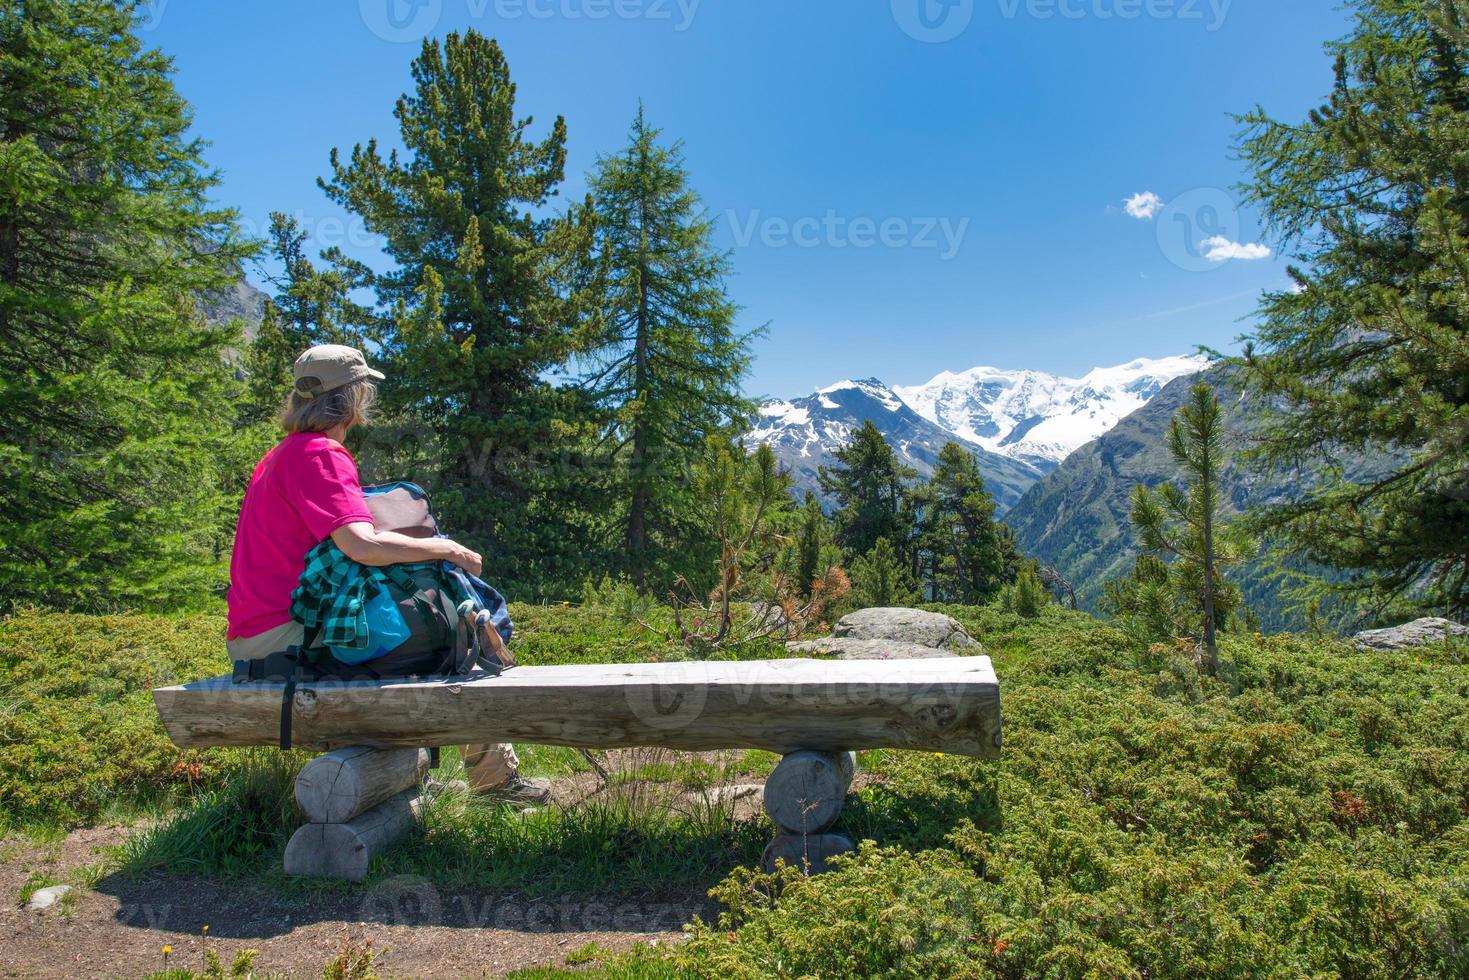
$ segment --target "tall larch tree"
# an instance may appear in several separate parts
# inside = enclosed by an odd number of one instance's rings
[[[29,601],[88,611],[123,607],[176,608],[207,603],[221,585],[238,495],[228,475],[242,465],[229,434],[237,385],[225,359],[239,343],[238,325],[211,326],[201,313],[201,299],[233,286],[250,247],[237,238],[234,214],[209,203],[217,179],[202,159],[203,144],[189,133],[191,110],[171,84],[171,60],[138,41],[133,4],[104,0],[6,0],[0,7],[0,608]]]
[[[1253,174],[1245,191],[1296,261],[1291,288],[1264,296],[1260,321],[1243,361],[1250,381],[1281,406],[1269,419],[1255,457],[1268,466],[1305,470],[1316,490],[1262,515],[1262,527],[1280,534],[1297,554],[1348,573],[1337,577],[1374,614],[1399,603],[1462,617],[1469,615],[1469,183],[1469,3],[1464,0],[1358,0],[1348,5],[1356,21],[1348,38],[1327,48],[1335,58],[1335,85],[1326,101],[1300,122],[1278,122],[1260,108],[1244,117],[1242,153]],[[1347,463],[1363,455],[1395,462],[1384,475],[1350,480]]]
[[[346,161],[333,150],[330,177],[321,184],[331,198],[361,217],[368,231],[381,235],[395,268],[374,278],[384,323],[376,337],[389,381],[384,384],[384,410],[401,416],[406,427],[420,426],[433,448],[421,456],[435,468],[426,474],[451,531],[492,555],[497,578],[536,592],[550,583],[571,584],[582,574],[588,549],[576,502],[587,487],[575,452],[585,402],[569,386],[553,387],[546,374],[566,362],[575,339],[575,313],[565,288],[585,251],[587,234],[581,220],[547,213],[565,174],[566,127],[558,117],[541,141],[530,136],[533,119],[516,117],[516,88],[498,43],[472,30],[425,41],[412,67],[413,90],[399,99],[394,112],[405,151],[381,155],[375,140],[355,147]]]
[[[688,470],[703,449],[706,436],[725,430],[743,431],[756,406],[740,391],[750,363],[750,334],[735,329],[737,310],[725,291],[728,257],[713,246],[713,224],[690,185],[680,144],[660,142],[660,131],[649,125],[640,106],[624,151],[600,158],[590,179],[595,215],[595,247],[585,281],[590,284],[591,301],[583,383],[606,414],[608,454],[615,466],[616,527],[626,568],[639,587],[669,572],[669,561],[691,534]]]

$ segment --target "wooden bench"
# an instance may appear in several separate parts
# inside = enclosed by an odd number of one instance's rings
[[[742,748],[770,750],[786,757],[766,782],[765,807],[780,832],[765,858],[809,859],[816,866],[851,842],[826,832],[840,812],[853,772],[852,750],[883,748],[935,751],[993,759],[1002,747],[999,686],[989,657],[957,657],[931,660],[795,660],[519,667],[497,677],[302,682],[291,700],[294,745],[332,751],[303,769],[296,794],[309,820],[287,847],[287,871],[360,879],[371,860],[411,825],[422,803],[416,790],[426,764],[420,748],[479,742],[513,742],[601,749],[653,746],[690,751]],[[181,748],[277,745],[284,686],[276,683],[234,684],[228,676],[154,690],[155,703],[170,738]]]

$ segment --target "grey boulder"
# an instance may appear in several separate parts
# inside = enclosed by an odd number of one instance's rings
[[[1357,634],[1352,638],[1358,649],[1390,651],[1409,649],[1441,643],[1451,639],[1469,636],[1469,627],[1443,618],[1423,618],[1400,626],[1366,631]]]
[[[794,656],[825,658],[841,660],[929,659],[955,657],[953,652],[919,644],[891,640],[828,637],[821,639],[786,643],[787,652]]]
[[[835,637],[841,639],[895,641],[946,650],[970,650],[983,654],[980,644],[969,635],[958,621],[946,615],[908,608],[869,608],[852,613],[839,620],[833,631]]]

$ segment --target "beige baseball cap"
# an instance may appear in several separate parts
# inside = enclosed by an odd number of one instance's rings
[[[303,397],[311,398],[363,379],[383,380],[385,376],[367,365],[364,355],[357,348],[341,345],[318,345],[307,350],[299,356],[294,365],[294,390]]]

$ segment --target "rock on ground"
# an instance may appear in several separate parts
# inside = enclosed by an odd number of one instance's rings
[[[947,650],[971,650],[975,653],[984,653],[979,643],[972,638],[958,621],[946,615],[908,608],[871,608],[855,612],[839,620],[833,631],[835,637],[843,639],[896,641]]]
[[[1431,645],[1455,638],[1469,637],[1469,627],[1441,618],[1425,618],[1390,628],[1365,631],[1355,635],[1354,642],[1359,649],[1366,649],[1390,651],[1407,649]]]
[[[859,639],[835,637],[827,637],[815,640],[790,642],[786,644],[787,651],[794,656],[805,657],[823,657],[840,660],[932,659],[958,656],[951,651],[914,643],[876,639]]]
[[[71,885],[57,885],[38,889],[32,893],[27,904],[27,910],[32,911],[40,911],[48,909],[61,902],[72,889]]]

